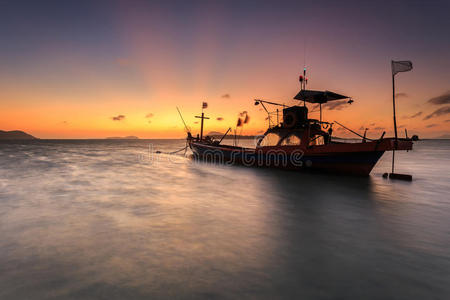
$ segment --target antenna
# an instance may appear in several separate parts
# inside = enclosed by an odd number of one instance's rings
[[[304,80],[302,84],[302,89],[306,89],[307,80],[306,73],[306,60],[307,44],[307,39],[305,36],[304,45],[304,55],[303,72]]]
[[[301,86],[301,91],[306,90],[307,81],[306,72],[307,68],[306,67],[306,56],[307,44],[307,40],[305,36],[304,43],[304,54],[303,71],[303,75],[301,75],[300,74],[299,79]],[[304,107],[306,107],[306,102],[304,99]]]
[[[303,67],[306,68],[306,56],[307,44],[307,40],[305,36],[304,43],[304,60]]]
[[[306,89],[307,80],[306,73],[306,65],[303,69],[303,75],[301,75],[300,74],[299,79],[301,86],[301,91],[307,90]],[[304,107],[306,107],[306,100],[304,99],[303,98],[304,102]]]

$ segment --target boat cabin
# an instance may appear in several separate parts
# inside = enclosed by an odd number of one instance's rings
[[[283,121],[276,126],[269,128],[258,142],[257,147],[301,146],[304,148],[314,146],[318,146],[327,144],[331,142],[331,136],[332,132],[331,125],[327,122],[323,122],[313,119],[308,119],[308,110],[306,106],[294,106],[283,109]],[[321,128],[325,126],[326,131]]]
[[[293,99],[303,101],[303,106],[293,106],[289,107],[283,105],[283,115],[282,122],[278,123],[274,126],[270,126],[270,114],[263,103],[277,105],[276,103],[256,99],[254,104],[262,104],[269,116],[269,128],[258,142],[256,147],[300,146],[303,148],[325,145],[332,143],[331,139],[332,133],[332,123],[322,122],[322,105],[330,101],[349,99],[348,103],[354,102],[349,97],[328,91],[318,91],[302,89]],[[308,119],[308,109],[305,102],[318,104],[320,112],[320,120]],[[278,109],[277,111],[277,120],[278,118]]]

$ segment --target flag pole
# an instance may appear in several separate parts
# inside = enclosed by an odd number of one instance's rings
[[[393,115],[394,125],[395,139],[395,143],[393,151],[392,162],[392,173],[394,173],[394,167],[395,155],[395,151],[397,147],[398,141],[397,129],[396,120],[396,114],[395,95],[395,75],[393,71],[392,73],[392,78],[393,96]],[[393,61],[391,61],[391,66],[393,63]]]
[[[398,179],[411,181],[413,176],[406,174],[398,174],[394,173],[395,163],[395,152],[398,148],[398,135],[396,117],[395,89],[395,75],[399,72],[406,72],[412,69],[412,61],[395,61],[391,60],[392,80],[392,87],[393,109],[394,133],[395,133],[394,146],[392,149],[393,152],[392,157],[392,173],[389,174],[384,172],[383,177],[385,178],[389,177],[391,179]]]
[[[395,115],[395,76],[393,71],[392,74],[392,104],[394,111],[394,126],[395,140],[395,144],[394,149],[392,152],[392,173],[394,173],[395,152],[395,149],[397,145],[397,119]],[[390,63],[393,64],[393,62]]]

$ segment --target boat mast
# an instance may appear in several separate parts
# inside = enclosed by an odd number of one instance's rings
[[[194,116],[197,118],[201,118],[201,125],[200,136],[200,140],[204,139],[203,138],[203,131],[204,119],[209,119],[209,117],[205,117],[204,115],[203,108],[205,107],[202,107],[202,111],[201,116]]]

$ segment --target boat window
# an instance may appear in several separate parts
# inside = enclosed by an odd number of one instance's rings
[[[259,146],[276,146],[278,143],[280,139],[279,135],[275,133],[268,133],[268,134],[264,136],[262,140],[260,141]]]
[[[291,134],[289,135],[283,139],[280,145],[285,146],[299,145],[301,144],[301,140],[298,136],[294,134]]]
[[[315,146],[322,145],[326,144],[324,142],[324,137],[321,135],[315,135],[311,137],[309,144],[309,146]]]

